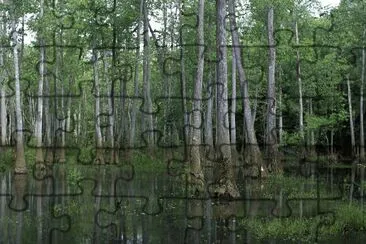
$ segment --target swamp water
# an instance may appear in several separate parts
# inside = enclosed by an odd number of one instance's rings
[[[298,169],[286,170],[286,177],[271,177],[266,180],[244,179],[239,169],[237,183],[241,193],[241,198],[234,201],[218,201],[214,198],[189,196],[184,177],[168,175],[164,172],[134,172],[130,167],[102,166],[68,166],[57,165],[32,171],[27,175],[14,175],[10,172],[0,173],[0,243],[181,243],[300,243],[304,242],[335,243],[366,243],[365,231],[353,231],[352,222],[347,230],[347,223],[340,227],[338,214],[339,204],[357,206],[359,225],[364,226],[365,213],[361,184],[347,184],[352,178],[352,168],[329,169],[318,170],[319,174],[303,175]],[[343,234],[333,234],[337,228],[344,228]]]

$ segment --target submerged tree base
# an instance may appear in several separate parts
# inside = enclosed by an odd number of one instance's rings
[[[213,184],[211,187],[210,191],[210,195],[216,198],[229,199],[233,199],[238,198],[240,197],[240,193],[236,185],[232,180],[228,179],[223,179],[223,180],[216,184]]]
[[[247,170],[245,170],[244,176],[255,177],[268,177],[269,173],[268,172],[267,166],[265,164],[263,159],[262,154],[258,146],[259,145],[247,145],[244,149],[243,156],[245,168],[247,168]]]

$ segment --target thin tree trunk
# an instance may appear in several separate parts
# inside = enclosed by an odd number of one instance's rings
[[[6,74],[4,62],[5,53],[3,48],[1,48],[0,51],[0,70],[1,68],[0,75],[0,97],[1,101],[0,106],[0,112],[1,138],[1,144],[0,146],[4,146],[6,145],[7,137],[7,124],[6,117],[7,119],[6,100]],[[3,13],[3,14],[0,25],[0,36],[2,39],[5,34],[6,24],[5,15],[5,13]],[[3,1],[0,2],[3,3]]]
[[[300,68],[300,55],[299,50],[296,50],[296,72],[298,84],[299,98],[299,128],[301,139],[303,142],[304,140],[304,133],[303,110],[303,101],[302,97],[303,95],[302,88],[302,84]],[[295,23],[295,29],[296,45],[300,45],[299,44],[298,25],[296,21]]]
[[[180,30],[180,79],[181,85],[182,107],[184,119],[183,123],[183,135],[184,153],[184,157],[188,162],[190,156],[188,152],[189,132],[189,120],[187,106],[186,84],[185,71],[184,46],[182,36],[182,28]],[[180,19],[180,26],[182,27],[183,23],[182,17],[183,15],[183,11],[181,8]]]
[[[141,29],[141,23],[143,16],[143,12],[144,0],[140,0],[140,12],[137,30],[136,47],[137,47],[136,51],[135,60],[135,64],[134,85],[134,97],[137,98],[139,95],[139,88],[138,90],[139,84],[139,77],[140,71],[139,73],[140,55],[140,47],[141,37],[140,33]],[[133,147],[136,140],[135,141],[136,130],[137,124],[136,126],[137,107],[137,103],[135,98],[134,100],[133,98],[132,105],[131,122],[130,139],[129,143],[130,147]]]
[[[96,42],[94,38],[93,43],[93,73],[95,97],[95,110],[96,122],[95,127],[96,133],[95,131],[96,141],[96,152],[95,163],[100,164],[104,164],[103,150],[102,148],[103,146],[101,129],[100,124],[101,123],[100,116],[101,112],[100,107],[100,86],[99,82],[98,61],[98,54],[96,49]]]
[[[228,95],[227,64],[226,30],[225,28],[226,4],[226,0],[217,0],[216,3],[216,44],[217,50],[216,54],[217,64],[217,100],[217,117],[216,126],[218,133],[216,149],[220,156],[217,158],[221,158],[219,162],[219,169],[216,173],[217,181],[219,185],[218,189],[216,189],[218,195],[227,195],[235,198],[241,196],[236,185],[235,178],[232,166],[232,162],[230,140],[230,132],[227,126],[229,124],[228,113]]]
[[[360,159],[362,162],[365,161],[365,149],[364,126],[364,103],[363,99],[364,89],[365,69],[365,48],[363,48],[362,51],[362,66],[361,77],[360,96]],[[365,39],[366,31],[366,29],[364,29],[363,35],[363,39]]]
[[[279,96],[279,107],[278,105],[279,111],[279,144],[282,145],[283,141],[283,123],[282,106],[282,89],[280,89]]]
[[[144,121],[147,140],[148,145],[147,146],[148,150],[151,155],[153,154],[154,143],[153,126],[152,101],[151,96],[150,64],[150,53],[149,49],[150,47],[149,42],[148,15],[148,11],[147,4],[148,3],[144,2],[144,41],[143,72],[143,79],[144,91],[145,117]]]
[[[43,89],[44,79],[45,69],[44,65],[45,61],[45,53],[44,42],[43,38],[40,38],[40,56],[39,73],[40,77],[38,85],[37,103],[36,124],[36,128],[35,133],[37,146],[36,159],[36,163],[41,163],[44,161],[43,154],[43,149],[42,136],[43,104]],[[41,16],[43,16],[43,0],[41,0]]]
[[[43,123],[43,87],[44,83],[45,65],[45,49],[44,44],[43,34],[39,37],[40,48],[40,52],[39,75],[40,77],[38,85],[37,103],[36,124],[36,128],[35,133],[37,146],[36,157],[36,163],[43,163],[44,160],[43,153],[42,133],[43,129],[42,127]],[[41,0],[40,7],[41,5],[40,14],[40,18],[43,18],[44,4],[44,0]]]
[[[255,92],[255,96],[252,112],[252,122],[254,126],[256,118],[258,103],[258,85],[256,85]]]
[[[19,51],[18,34],[16,28],[16,21],[17,20],[13,19],[11,29],[12,27],[12,32],[13,52],[13,56],[15,76],[15,89],[16,123],[16,155],[15,168],[15,172],[20,174],[27,173],[27,170],[25,160],[24,150],[23,131],[23,121],[21,104],[20,81],[20,72],[19,67],[20,69],[19,58]]]
[[[236,115],[235,117],[236,109],[236,67],[235,54],[236,53],[232,52],[232,86],[231,105],[231,110],[230,117],[231,123],[230,121],[231,137],[231,143],[232,145],[236,145]],[[233,150],[235,154],[235,152],[237,151]],[[236,148],[235,146],[234,149]]]
[[[45,143],[47,148],[46,150],[45,161],[49,164],[53,162],[53,158],[54,158],[53,154],[52,145],[52,132],[53,122],[52,115],[50,112],[51,105],[49,97],[45,97],[44,101],[44,105],[45,125],[45,135],[46,133],[45,139]],[[44,75],[44,85],[45,91],[47,95],[50,95],[50,89],[49,80]]]
[[[235,60],[239,77],[240,87],[242,97],[243,101],[243,112],[245,127],[243,131],[243,143],[247,136],[247,144],[245,152],[246,160],[248,163],[257,166],[256,172],[252,172],[251,174],[255,174],[257,175],[261,173],[265,177],[267,174],[267,170],[262,159],[262,157],[257,141],[254,128],[254,121],[252,117],[252,113],[250,105],[249,90],[248,82],[246,78],[245,72],[242,61],[242,56],[240,46],[239,36],[237,30],[237,26],[235,16],[235,4],[234,0],[230,0],[229,3],[231,34],[232,36],[233,50],[235,54]]]
[[[201,134],[201,113],[202,87],[204,67],[204,0],[199,0],[198,7],[198,27],[197,32],[198,54],[198,61],[196,73],[196,77],[194,87],[193,117],[192,136],[191,135],[192,141],[191,155],[190,176],[192,181],[195,185],[197,190],[201,191],[203,190],[204,182],[204,176],[202,171],[201,162],[200,147],[202,143]]]
[[[267,100],[267,112],[266,135],[266,145],[267,157],[269,161],[269,166],[272,166],[272,170],[277,171],[281,170],[276,159],[277,147],[277,142],[276,119],[276,95],[275,74],[275,70],[276,54],[274,38],[274,25],[273,27],[274,10],[272,6],[268,11],[268,41],[269,49],[268,72]]]
[[[316,156],[315,143],[315,137],[314,130],[310,130],[308,133],[308,143],[310,148],[309,149],[309,155],[310,157],[314,157]],[[313,115],[313,108],[312,99],[311,97],[308,101],[309,113],[311,115]]]
[[[114,120],[115,122],[114,103],[114,90],[113,83],[112,81],[111,86],[110,93],[108,98],[109,124],[108,131],[109,135],[108,140],[109,140],[110,152],[110,156],[109,163],[111,164],[115,163],[116,158],[115,156],[116,150],[115,152],[114,129],[115,125]],[[103,62],[104,66],[104,77],[106,84],[110,83],[109,79],[108,64],[107,57],[107,53],[105,50],[104,54],[104,58]]]
[[[348,99],[349,117],[350,128],[351,138],[352,152],[353,156],[355,152],[355,140],[354,127],[353,118],[352,101],[351,93],[350,82],[349,75],[347,75],[347,89]]]
[[[213,91],[213,87],[212,76],[210,72],[209,77],[209,79],[207,85],[207,96],[208,94],[209,98],[207,101],[207,106],[205,118],[205,128],[204,133],[205,143],[208,147],[208,158],[212,159],[213,153],[212,153],[214,145],[213,138],[212,118],[213,102],[214,96]]]

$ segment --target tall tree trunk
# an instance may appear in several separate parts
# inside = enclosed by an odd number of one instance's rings
[[[187,98],[186,88],[185,67],[185,62],[184,49],[182,28],[183,24],[183,20],[182,19],[183,15],[183,11],[181,8],[180,17],[180,34],[179,32],[180,40],[180,72],[181,94],[182,98],[183,122],[183,133],[184,155],[184,159],[188,161],[190,156],[188,152],[189,136],[189,119],[187,107]],[[180,3],[183,1],[181,0],[178,2]]]
[[[361,162],[364,162],[365,160],[365,149],[364,126],[364,102],[363,98],[364,90],[365,68],[365,47],[363,47],[362,52],[362,60],[361,77],[360,96],[360,158]],[[363,39],[365,39],[366,31],[366,29],[364,29],[363,35]]]
[[[202,171],[201,162],[200,148],[202,143],[201,134],[201,113],[202,87],[204,67],[204,0],[199,0],[198,7],[198,27],[197,32],[198,54],[198,61],[196,73],[196,77],[194,87],[193,117],[192,136],[191,135],[192,140],[190,174],[190,178],[195,185],[197,190],[201,191],[203,190],[204,182],[204,176]]]
[[[352,101],[351,93],[350,82],[349,76],[348,74],[346,78],[347,80],[347,88],[348,100],[349,116],[350,130],[351,136],[352,154],[353,154],[352,157],[355,153],[355,140],[354,127],[353,118]]]
[[[37,104],[36,123],[36,127],[35,134],[37,146],[36,157],[36,163],[40,163],[44,161],[43,154],[43,150],[42,145],[43,147],[42,138],[42,133],[43,111],[43,89],[45,69],[44,65],[45,63],[45,54],[44,41],[41,37],[40,40],[40,56],[39,73],[40,77],[38,85]],[[43,13],[43,8],[41,8],[41,16]],[[43,0],[41,2],[41,6],[43,6]]]
[[[1,98],[0,107],[0,126],[1,124],[0,139],[0,146],[4,146],[6,145],[7,137],[7,124],[6,117],[7,119],[6,100],[6,74],[4,61],[5,53],[3,48],[1,48],[0,51],[0,70],[1,68],[0,75],[0,100]],[[0,37],[1,39],[5,35],[6,23],[5,17],[5,13],[3,13],[2,15],[0,26]],[[0,2],[3,3],[3,1]]]
[[[218,163],[219,170],[216,173],[216,180],[219,185],[215,192],[219,195],[227,195],[233,197],[239,197],[240,194],[237,188],[234,174],[232,166],[232,162],[230,140],[230,132],[227,125],[229,125],[228,114],[228,91],[227,68],[227,56],[225,20],[226,12],[226,0],[216,0],[216,44],[217,50],[216,54],[217,64],[217,118],[216,124],[218,138],[217,138],[216,149],[220,159]]]
[[[12,32],[13,52],[13,56],[15,76],[15,93],[16,127],[16,153],[15,168],[15,172],[20,174],[27,173],[26,163],[25,162],[24,148],[23,133],[23,117],[22,115],[20,85],[20,73],[19,54],[19,50],[18,33],[16,29],[16,18],[14,15],[12,22],[12,27],[11,25]]]
[[[267,176],[267,170],[264,164],[260,150],[257,141],[254,128],[254,122],[250,105],[249,91],[249,87],[244,68],[242,61],[242,57],[239,38],[235,16],[235,4],[234,0],[229,0],[230,21],[231,33],[233,45],[233,50],[235,54],[235,61],[239,77],[240,87],[242,97],[243,113],[245,126],[245,130],[243,132],[243,143],[247,138],[247,143],[245,153],[247,163],[257,166],[256,172],[252,172],[251,174],[255,174],[257,175],[261,173],[263,176]]]
[[[231,120],[230,124],[231,134],[231,143],[232,145],[236,145],[236,115],[235,117],[236,109],[236,67],[235,54],[236,53],[232,52],[232,88],[231,103],[231,107],[230,120]],[[234,150],[233,149],[233,153],[236,153],[236,150]],[[237,147],[235,146],[234,146],[234,149]]]
[[[109,125],[108,129],[109,137],[108,137],[110,149],[110,156],[109,163],[111,164],[115,163],[116,159],[116,154],[114,136],[114,129],[115,125],[114,120],[115,122],[114,103],[114,91],[113,82],[111,82],[110,95],[109,93],[108,102],[108,107],[109,115],[108,117],[109,121]],[[104,56],[104,61],[103,59],[104,69],[104,77],[106,84],[110,84],[108,68],[108,62],[107,53],[105,50],[103,54]]]
[[[152,103],[151,95],[150,64],[150,53],[149,48],[150,50],[149,40],[148,17],[148,10],[146,1],[144,1],[144,40],[143,73],[144,97],[144,102],[145,106],[144,108],[145,112],[144,119],[145,128],[147,140],[148,145],[147,145],[149,153],[152,155],[154,146],[154,137],[153,130],[154,126],[153,124]]]
[[[275,74],[275,70],[276,54],[274,38],[274,25],[273,27],[274,10],[272,6],[268,11],[268,21],[267,25],[268,31],[269,58],[268,63],[268,75],[267,98],[267,113],[266,134],[265,138],[266,146],[267,159],[269,160],[269,166],[275,171],[279,171],[281,170],[276,159],[277,147],[277,142],[276,119],[276,95]]]
[[[96,119],[95,130],[96,130],[95,134],[96,138],[96,152],[95,163],[100,164],[104,164],[103,148],[102,134],[100,124],[101,123],[100,116],[101,112],[100,107],[100,86],[99,81],[98,60],[98,54],[96,48],[96,42],[94,38],[93,43],[93,52],[92,50],[93,56],[93,72],[95,99],[95,113]]]
[[[304,112],[303,101],[302,80],[301,78],[300,59],[300,53],[298,49],[296,51],[296,74],[298,83],[299,101],[299,129],[301,142],[300,149],[300,153],[301,157],[304,156],[305,152],[304,143],[305,145],[304,125],[304,121],[303,116]],[[298,24],[296,20],[295,23],[295,33],[296,45],[300,45],[299,44]]]
[[[45,160],[47,164],[53,163],[54,159],[54,154],[52,146],[52,140],[53,136],[54,136],[52,132],[53,124],[53,117],[51,113],[50,112],[51,105],[50,98],[46,96],[44,100],[45,130],[45,139],[46,151]],[[44,76],[44,86],[46,95],[51,95],[50,94],[50,89],[49,78],[48,80],[46,76]]]
[[[207,84],[207,94],[209,97],[207,101],[207,106],[205,118],[204,141],[206,146],[208,146],[208,158],[212,159],[213,154],[213,150],[214,146],[213,137],[212,118],[213,102],[214,97],[213,90],[214,83],[212,81],[212,75],[210,72],[209,77]]]
[[[279,94],[279,107],[278,105],[279,111],[279,144],[282,145],[283,143],[283,123],[282,106],[282,89],[280,89]]]
[[[144,0],[140,0],[140,11],[138,24],[137,28],[136,47],[135,64],[134,85],[134,98],[137,98],[139,95],[139,77],[140,71],[139,73],[140,61],[140,49],[141,37],[140,33],[141,27],[141,23],[143,16],[143,12]],[[131,124],[130,136],[129,139],[130,139],[129,143],[130,147],[133,147],[135,142],[136,129],[137,125],[136,123],[137,109],[137,104],[136,99],[133,99],[132,103]]]
[[[37,146],[36,157],[36,163],[43,163],[44,160],[43,155],[43,150],[42,145],[43,147],[42,138],[42,133],[43,111],[43,86],[44,82],[45,66],[45,49],[44,45],[43,34],[39,37],[40,51],[39,76],[41,76],[40,77],[38,85],[37,104],[36,122],[36,126],[35,133]],[[40,0],[40,19],[44,18],[43,17],[44,7],[44,0]]]

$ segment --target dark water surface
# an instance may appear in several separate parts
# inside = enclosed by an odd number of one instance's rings
[[[127,167],[103,166],[55,166],[32,171],[27,175],[14,175],[10,172],[0,173],[0,243],[205,243],[291,243],[290,240],[273,240],[261,241],[242,224],[247,219],[258,217],[267,218],[314,217],[314,222],[321,215],[328,217],[332,214],[334,204],[348,197],[343,194],[344,185],[340,184],[351,177],[351,171],[325,170],[321,175],[311,176],[299,183],[290,182],[284,187],[278,187],[272,182],[261,182],[257,180],[244,180],[239,176],[238,183],[242,197],[235,201],[218,201],[207,196],[196,197],[189,193],[183,176],[171,176],[166,173],[136,172]],[[348,235],[336,236],[320,243],[366,243],[366,233],[359,232]],[[352,200],[363,205],[361,198]],[[297,192],[302,193],[302,197],[296,196]],[[297,172],[290,172],[296,177]],[[315,232],[308,235],[315,236]]]

